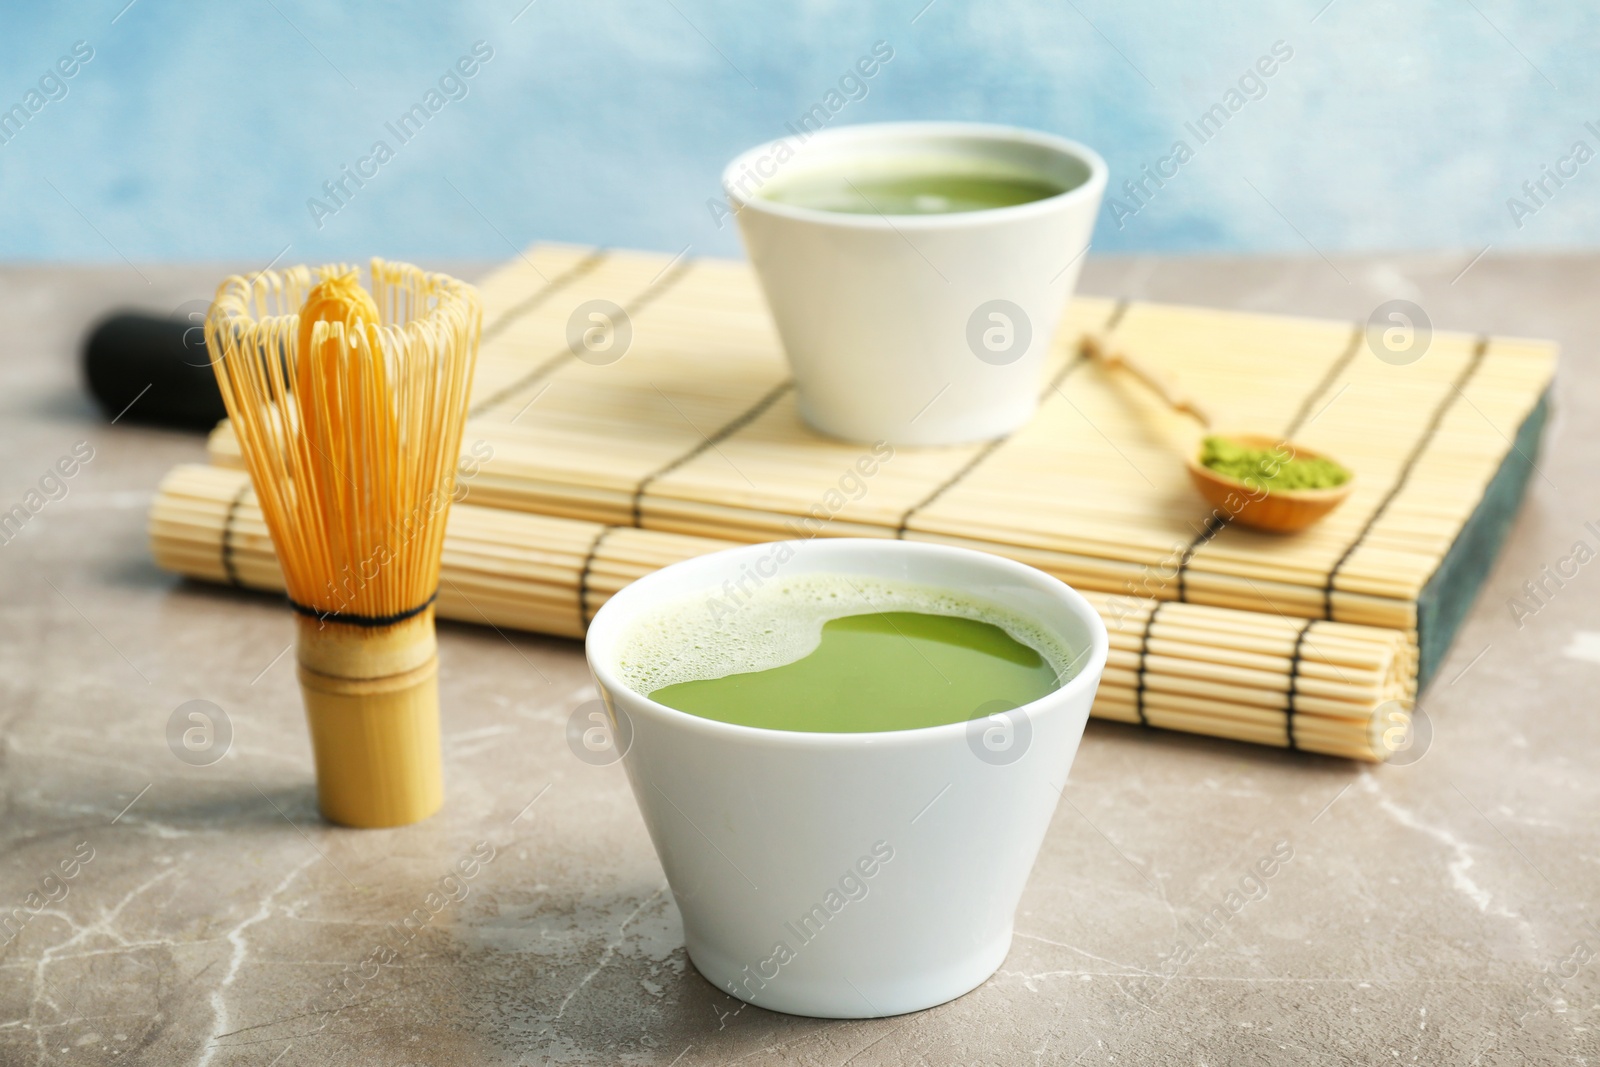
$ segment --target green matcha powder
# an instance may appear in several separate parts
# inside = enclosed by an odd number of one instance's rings
[[[1200,464],[1224,476],[1241,481],[1251,488],[1269,492],[1336,488],[1350,479],[1349,470],[1327,458],[1292,458],[1292,454],[1284,445],[1274,449],[1251,448],[1224,437],[1208,436],[1203,440]]]

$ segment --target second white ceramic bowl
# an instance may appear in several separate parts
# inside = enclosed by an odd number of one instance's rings
[[[750,149],[727,166],[722,180],[794,372],[802,416],[825,434],[858,441],[911,445],[950,444],[997,437],[1021,427],[1036,408],[1045,357],[1083,262],[1107,179],[1106,163],[1091,148],[1047,133],[981,124],[919,122],[846,126],[782,139]],[[814,171],[856,176],[902,161],[967,159],[1057,185],[1061,194],[1010,207],[949,214],[889,215],[827,212],[764,199],[760,189]]]

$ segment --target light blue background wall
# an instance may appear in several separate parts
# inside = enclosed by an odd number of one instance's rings
[[[1269,0],[1216,6],[1178,0],[973,3],[962,0],[757,4],[735,0],[481,0],[477,3],[344,7],[293,0],[176,4],[173,0],[7,6],[0,18],[0,109],[15,104],[80,39],[95,57],[0,150],[0,258],[97,259],[270,258],[289,244],[294,258],[367,255],[500,258],[534,237],[737,255],[737,236],[707,211],[723,162],[745,146],[779,135],[880,39],[896,54],[835,123],[914,118],[982,119],[1055,130],[1098,146],[1112,166],[1113,186],[1184,138],[1195,157],[1133,217],[1101,217],[1095,250],[1325,251],[1422,248],[1503,249],[1600,244],[1600,160],[1589,162],[1518,228],[1506,205],[1522,186],[1581,140],[1600,151],[1600,53],[1600,12],[1594,4],[1462,0],[1393,4],[1359,0]],[[448,103],[406,146],[384,130],[479,39],[495,51],[460,101]],[[1280,39],[1294,55],[1207,145],[1184,129]],[[396,156],[319,230],[306,201],[382,137]]]

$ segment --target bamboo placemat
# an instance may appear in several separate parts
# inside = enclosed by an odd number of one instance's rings
[[[1454,573],[1451,588],[1427,588],[1475,516],[1497,472],[1526,479],[1557,354],[1552,343],[1436,332],[1424,358],[1402,367],[1376,359],[1356,324],[1079,297],[1073,302],[1054,345],[1034,422],[1008,439],[989,445],[896,450],[859,489],[848,473],[866,450],[818,436],[802,424],[777,340],[751,273],[743,264],[542,245],[513,261],[485,282],[486,332],[466,446],[493,451],[471,486],[473,502],[516,510],[738,541],[814,535],[894,536],[969,545],[1024,560],[1083,589],[1148,598],[1419,630],[1419,606],[1472,595],[1478,576]],[[1179,378],[1230,426],[1284,434],[1340,457],[1359,474],[1352,498],[1326,521],[1294,537],[1268,536],[1223,521],[1192,491],[1179,459],[1194,428],[1125,379],[1081,358],[1077,344],[1087,330],[1099,330]],[[566,339],[574,311],[597,299],[628,309],[633,341],[620,361],[596,366],[575,356]],[[911,382],[901,402],[909,412],[940,401],[940,385]],[[225,428],[213,438],[213,461],[236,465],[238,448]],[[1425,674],[1449,641],[1435,633]],[[1459,617],[1454,601],[1424,617]]]
[[[1110,596],[1089,592],[1088,597],[1109,625],[1112,648],[1092,712],[1099,717],[1364,760],[1380,760],[1390,754],[1384,738],[1403,734],[1414,690],[1415,648],[1401,632],[1387,628],[1305,620],[1213,607],[1144,599],[1131,611],[1120,611]],[[469,505],[455,505],[448,518],[437,610],[446,619],[576,637],[609,596],[636,578],[677,561],[731,546],[733,542]],[[285,587],[259,505],[244,471],[187,464],[171,471],[160,488],[150,519],[151,546],[161,567],[197,578],[275,592]]]

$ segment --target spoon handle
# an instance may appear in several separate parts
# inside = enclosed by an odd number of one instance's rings
[[[1209,429],[1212,424],[1211,416],[1193,397],[1181,391],[1175,382],[1161,372],[1128,354],[1125,350],[1111,347],[1105,337],[1092,333],[1086,336],[1084,344],[1088,355],[1109,369],[1121,368],[1139,380],[1174,410],[1191,416],[1204,428]]]

